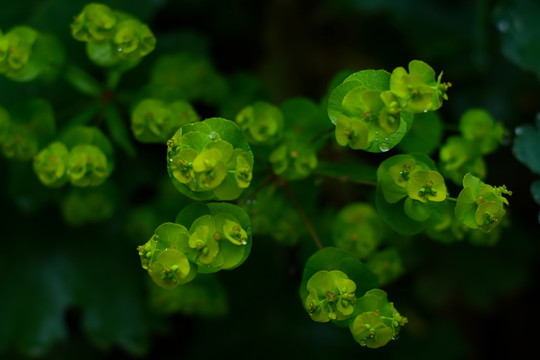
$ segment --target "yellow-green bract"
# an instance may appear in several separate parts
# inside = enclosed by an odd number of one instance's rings
[[[71,25],[72,36],[77,40],[85,42],[88,56],[95,63],[101,66],[114,67],[122,70],[126,70],[134,66],[145,56],[155,49],[156,40],[149,27],[130,15],[114,10],[103,4],[92,3],[85,6],[80,14],[75,17],[75,21]]]
[[[203,121],[182,126],[168,142],[167,161],[170,178],[177,189],[188,197],[197,200],[236,200],[250,184],[253,171],[253,156],[250,148],[242,131],[234,122],[220,118],[211,118]]]
[[[383,220],[397,232],[406,235],[411,235],[424,230],[429,227],[433,227],[441,222],[445,211],[446,187],[444,179],[437,170],[433,161],[424,154],[415,153],[395,155],[382,162],[377,171],[376,207]]]
[[[356,284],[348,278],[346,274],[337,270],[328,271],[323,270],[314,274],[307,282],[307,290],[309,294],[306,299],[305,308],[312,319],[317,322],[327,322],[331,320],[346,320],[352,315],[356,298],[355,294]]]
[[[178,100],[171,103],[167,103],[158,99],[146,98],[137,104],[131,115],[131,128],[136,139],[141,142],[148,143],[161,143],[165,144],[181,126],[199,120],[199,117],[191,105],[184,101]]]
[[[458,196],[455,211],[456,217],[464,223],[468,227],[474,229],[478,229],[484,232],[489,232],[500,223],[505,213],[504,205],[508,205],[508,200],[502,195],[509,195],[513,194],[504,185],[500,187],[494,187],[483,182],[478,178],[468,173],[463,180],[463,189]]]
[[[396,338],[401,328],[408,322],[407,318],[401,316],[394,306],[392,302],[388,302],[386,292],[380,289],[373,289],[363,294],[365,295],[357,299],[355,315],[353,319],[350,323],[350,330],[354,338],[360,345],[372,348],[378,348],[385,345],[390,341]]]

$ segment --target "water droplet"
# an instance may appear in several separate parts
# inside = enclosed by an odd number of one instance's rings
[[[523,134],[523,128],[521,127],[516,127],[515,130],[515,134],[518,135],[518,136]]]
[[[218,134],[214,131],[212,132],[208,135],[212,140],[213,140],[217,138],[218,136]]]
[[[509,29],[509,25],[507,21],[503,20],[497,24],[497,26],[500,32],[504,33],[508,31]]]
[[[382,142],[378,144],[379,150],[383,152],[385,152],[389,150],[389,144],[385,142]]]
[[[423,112],[423,113],[427,113],[428,111],[426,108]]]

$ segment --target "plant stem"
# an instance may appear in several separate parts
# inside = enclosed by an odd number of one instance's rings
[[[115,70],[110,70],[107,74],[107,89],[113,91],[111,90],[115,90],[118,86],[121,78],[123,74],[121,71]]]
[[[332,127],[320,133],[313,138],[312,137],[311,143],[313,143],[317,141],[321,138],[331,133],[335,130],[335,126]]]
[[[257,193],[265,187],[272,182],[272,178],[274,178],[270,175],[269,175],[246,197],[243,201],[238,204],[238,206],[242,207],[249,201],[254,198]]]
[[[452,197],[447,196],[446,198],[447,200],[457,202],[457,199]]]
[[[76,66],[72,65],[68,65],[63,72],[63,76],[66,81],[78,91],[83,94],[93,97],[99,97],[102,91],[100,83],[92,76]]]
[[[377,183],[373,181],[356,179],[353,179],[345,175],[341,176],[336,176],[322,173],[318,173],[314,172],[313,175],[325,177],[338,180],[338,181],[355,183],[364,185],[376,187]]]
[[[280,179],[280,183],[286,191],[287,195],[291,200],[299,213],[302,219],[314,241],[319,250],[323,248],[323,247],[315,231],[303,209],[301,205],[294,194],[287,181],[283,179]]]

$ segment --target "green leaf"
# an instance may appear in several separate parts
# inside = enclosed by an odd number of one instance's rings
[[[113,105],[109,105],[104,112],[105,122],[107,129],[112,141],[118,145],[128,156],[133,157],[136,155],[136,150],[128,131],[127,126],[124,122],[119,112],[118,108]]]
[[[514,139],[513,152],[517,159],[529,168],[533,172],[540,175],[540,113],[536,119],[536,126],[529,124],[520,126],[515,129],[516,138]]]
[[[536,203],[536,204],[540,205],[540,181],[538,180],[536,181],[534,181],[531,185],[531,192],[533,196],[533,198]],[[540,222],[540,213],[539,211],[538,218],[539,224]]]
[[[63,75],[67,82],[71,84],[75,89],[84,94],[94,97],[99,97],[101,93],[101,84],[93,77],[87,73],[83,70],[73,65],[68,65],[63,73]]]
[[[416,114],[414,116],[414,120],[410,129],[408,132],[398,145],[398,147],[402,152],[407,153],[421,152],[429,155],[433,153],[440,144],[443,133],[443,124],[440,115],[436,112],[429,111],[431,112]]]
[[[504,55],[514,63],[523,68],[535,72],[537,76],[540,76],[540,67],[537,60],[540,55],[540,28],[537,21],[540,16],[540,5],[535,0],[518,0],[512,2],[500,4],[494,10],[494,18],[498,29],[501,34],[501,45]]]

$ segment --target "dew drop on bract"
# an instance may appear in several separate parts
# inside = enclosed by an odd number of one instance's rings
[[[214,131],[212,132],[208,135],[212,140],[213,138],[213,140],[217,138],[218,134]]]
[[[382,142],[378,144],[379,150],[383,152],[385,152],[389,150],[389,144],[385,142]]]

